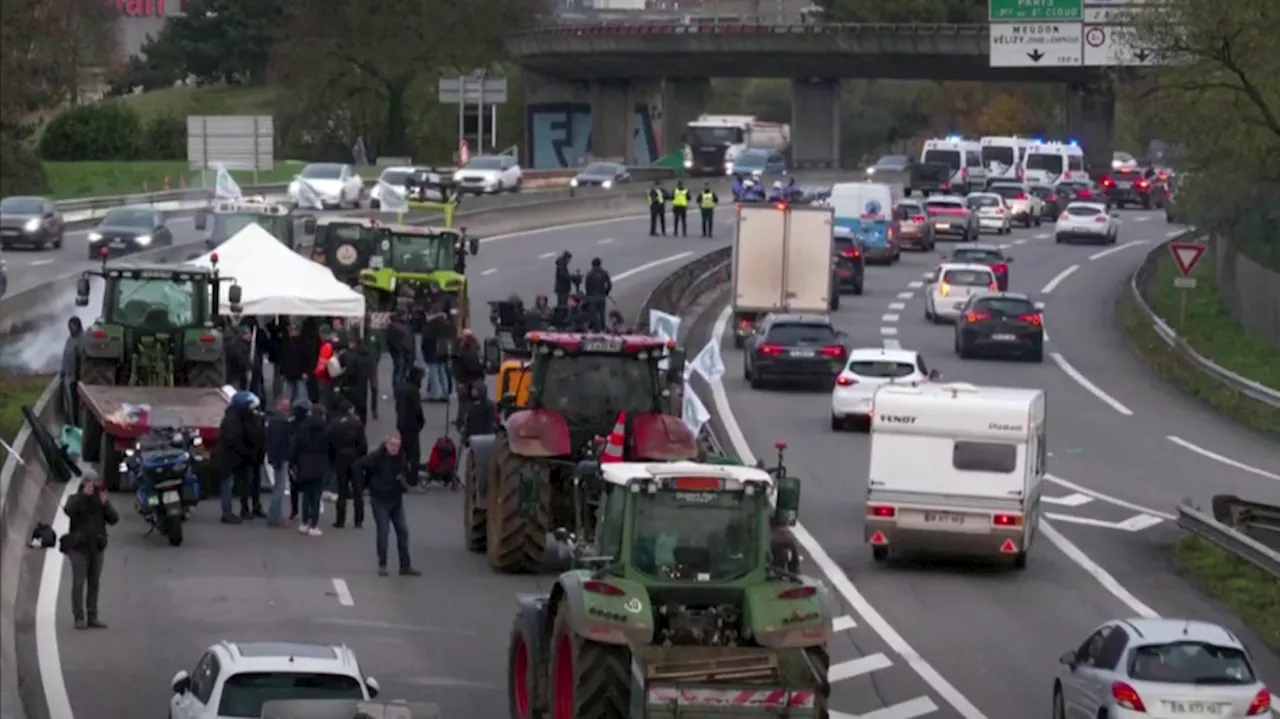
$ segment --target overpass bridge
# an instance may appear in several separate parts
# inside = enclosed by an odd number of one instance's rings
[[[538,28],[509,38],[508,50],[525,71],[526,135],[531,167],[556,167],[588,154],[624,158],[640,165],[681,146],[684,125],[708,108],[711,77],[788,78],[792,80],[792,157],[797,167],[818,169],[838,166],[840,142],[840,85],[843,78],[1062,83],[1067,89],[1069,134],[1081,142],[1093,166],[1109,166],[1113,142],[1114,98],[1103,91],[1099,68],[993,68],[989,66],[989,24],[855,24],[647,18],[643,21],[572,22]]]

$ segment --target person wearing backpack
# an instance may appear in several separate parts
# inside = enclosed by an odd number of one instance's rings
[[[400,435],[405,466],[406,480],[411,487],[418,483],[418,471],[421,461],[421,433],[425,426],[425,417],[422,406],[421,387],[425,373],[421,367],[413,366],[408,371],[405,382],[395,390],[396,428]]]

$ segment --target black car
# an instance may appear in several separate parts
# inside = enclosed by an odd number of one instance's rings
[[[1066,204],[1050,185],[1034,184],[1030,186],[1032,193],[1042,201],[1042,210],[1041,214],[1042,220],[1047,219],[1052,220],[1065,208]]]
[[[828,387],[846,364],[848,351],[843,342],[847,335],[834,329],[829,316],[813,314],[769,314],[758,326],[755,334],[748,338],[744,350],[744,376],[754,390],[776,382],[817,382]]]
[[[1109,207],[1122,208],[1126,205],[1139,205],[1144,209],[1150,209],[1153,203],[1151,194],[1154,172],[1151,168],[1138,169],[1120,168],[1101,180],[1101,186]]]
[[[14,196],[0,200],[0,248],[9,248],[21,246],[43,249],[62,247],[64,234],[64,224],[62,216],[53,202],[47,198],[32,196]]]
[[[863,295],[865,267],[865,256],[860,246],[853,238],[837,236],[834,242],[835,255],[834,259],[837,289],[842,292],[848,291],[855,295]]]
[[[1009,265],[1013,260],[997,245],[978,243],[971,243],[956,246],[947,260],[948,262],[959,263],[983,264],[991,268],[996,277],[998,289],[1002,292],[1007,291],[1009,286]]]
[[[88,234],[88,258],[98,259],[105,248],[112,255],[143,251],[158,247],[173,246],[173,235],[166,223],[166,213],[146,207],[117,207],[107,213],[96,228]]]
[[[1,254],[0,257],[0,299],[6,294],[8,281],[7,276],[7,265],[5,260]]]
[[[1094,202],[1103,201],[1101,194],[1091,180],[1083,181],[1070,180],[1057,183],[1054,188],[1060,204],[1063,209],[1072,202]]]
[[[954,346],[955,352],[962,358],[970,358],[981,354],[990,355],[1013,356],[1032,362],[1042,362],[1044,337],[1043,312],[1023,294],[1002,292],[973,295],[966,303],[956,324]]]
[[[869,180],[876,179],[885,182],[895,179],[902,179],[912,163],[911,158],[904,155],[887,155],[879,158],[875,163],[865,170]]]
[[[609,162],[597,162],[589,165],[570,180],[570,186],[575,187],[583,187],[596,186],[608,189],[623,183],[630,182],[631,176],[625,165]]]

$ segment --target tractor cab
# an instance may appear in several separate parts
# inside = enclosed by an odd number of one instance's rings
[[[389,312],[396,310],[401,304],[409,304],[434,282],[444,292],[453,296],[456,324],[460,332],[466,325],[469,312],[466,273],[467,257],[478,255],[479,239],[467,236],[465,228],[456,229],[396,224],[376,227],[377,250],[370,258],[368,268],[359,271],[359,280],[372,311]]]
[[[263,703],[260,715],[260,719],[440,719],[442,715],[438,705],[421,702],[339,699],[290,699],[286,700],[269,700]]]
[[[486,368],[490,374],[496,374],[494,403],[501,403],[506,395],[512,395],[509,404],[513,409],[527,406],[529,386],[531,375],[529,371],[531,352],[526,337],[524,306],[522,302],[513,299],[490,301],[490,321],[493,328],[493,340],[486,340]]]
[[[368,218],[334,216],[317,219],[309,218],[304,225],[304,231],[309,235],[314,235],[312,259],[330,269],[336,278],[352,287],[359,284],[361,271],[371,266],[375,258],[380,258],[383,250],[379,243],[383,241],[376,220]]]
[[[209,229],[210,235],[205,241],[209,248],[217,247],[250,224],[257,224],[291,250],[297,249],[294,224],[296,218],[290,205],[266,201],[264,197],[241,200],[221,200],[214,202],[209,211],[196,214],[194,222],[197,232]],[[210,228],[210,217],[212,217],[212,227]]]
[[[135,265],[108,265],[105,259],[101,270],[86,271],[77,281],[76,306],[84,307],[90,304],[90,277],[101,277],[104,282],[100,317],[86,330],[82,344],[83,375],[112,379],[108,384],[217,387],[225,384],[224,347],[221,331],[214,324],[219,312],[221,282],[234,282],[218,276],[214,254],[214,268]],[[233,283],[227,293],[231,315],[240,313],[241,288]]]

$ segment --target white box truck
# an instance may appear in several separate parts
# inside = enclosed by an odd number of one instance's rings
[[[1043,390],[976,386],[964,383],[922,383],[917,386],[887,385],[876,390],[872,402],[871,446],[865,507],[864,540],[871,545],[875,560],[885,561],[892,551],[925,552],[996,557],[1010,559],[1016,568],[1024,569],[1041,517],[1042,481],[1046,471],[1046,402]]]
[[[834,281],[834,233],[833,210],[828,207],[767,203],[758,205],[743,205],[738,210],[733,250],[732,275],[732,297],[735,347],[741,348],[761,317],[771,312],[824,313],[839,309],[839,297]]]

